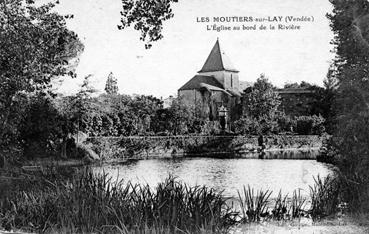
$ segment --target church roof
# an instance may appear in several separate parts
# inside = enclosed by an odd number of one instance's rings
[[[220,91],[225,93],[230,96],[231,96],[233,95],[229,92],[221,88],[217,87],[204,83],[200,83],[201,88],[205,89],[209,91]]]
[[[202,85],[205,84],[222,89],[224,89],[223,85],[214,77],[213,76],[195,75],[195,76],[180,88],[179,90],[188,90],[199,89],[205,86]]]
[[[208,57],[205,63],[199,73],[203,72],[224,71],[229,71],[238,72],[238,70],[236,70],[228,57],[221,48],[219,44],[218,38]]]
[[[236,96],[241,97],[242,96],[240,92],[236,90],[232,90],[230,89],[226,91],[232,95],[232,96]]]

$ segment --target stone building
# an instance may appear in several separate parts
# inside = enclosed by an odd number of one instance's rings
[[[241,102],[241,94],[238,70],[234,68],[234,67],[230,60],[221,48],[218,38],[201,70],[178,90],[178,96],[182,98],[186,104],[200,107],[204,115],[209,117],[210,120],[214,120],[218,119],[218,112],[221,106],[226,107],[228,112],[228,120],[233,120],[238,118],[241,113],[240,112],[242,108],[240,108]]]

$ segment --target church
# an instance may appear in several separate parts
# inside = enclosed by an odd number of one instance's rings
[[[227,111],[227,119],[231,121],[236,119],[240,116],[242,108],[240,107],[241,103],[241,92],[239,78],[239,72],[233,65],[230,60],[220,46],[219,40],[218,38],[210,53],[201,70],[178,90],[178,97],[182,98],[185,104],[200,107],[203,115],[208,116],[209,120],[218,120],[218,113],[221,109]]]

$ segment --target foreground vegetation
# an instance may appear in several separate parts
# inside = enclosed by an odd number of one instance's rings
[[[318,177],[315,185],[311,189],[310,198],[303,198],[297,190],[289,197],[280,193],[275,199],[271,199],[272,191],[255,191],[249,187],[244,187],[235,200],[227,198],[220,192],[204,186],[190,187],[172,177],[167,178],[153,189],[146,185],[134,184],[122,181],[113,181],[104,174],[93,175],[89,170],[78,172],[71,178],[59,172],[55,172],[50,171],[41,175],[27,175],[23,173],[8,172],[8,177],[18,176],[19,180],[7,183],[2,183],[0,193],[0,229],[15,230],[20,229],[26,231],[46,233],[50,232],[87,233],[105,232],[114,233],[138,233],[151,231],[155,233],[195,233],[202,232],[221,233],[226,232],[238,224],[271,220],[290,220],[303,217],[311,217],[316,220],[337,211],[338,199],[334,199],[333,195],[337,197],[336,184],[331,177],[322,180]]]

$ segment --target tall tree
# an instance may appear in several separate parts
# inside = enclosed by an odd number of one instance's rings
[[[91,118],[92,106],[91,99],[91,95],[97,91],[92,87],[90,83],[90,78],[93,76],[90,74],[86,76],[85,77],[79,91],[73,98],[71,104],[68,108],[73,111],[72,112],[71,120],[75,124],[75,128],[74,131],[88,131],[89,125],[92,121]]]
[[[111,74],[109,74],[106,82],[105,89],[106,93],[110,95],[114,95],[118,94],[118,91],[117,80],[114,76],[112,72],[109,73]]]
[[[350,206],[355,209],[360,207],[369,210],[369,205],[367,201],[369,197],[369,177],[367,172],[369,168],[369,2],[365,0],[330,0],[333,6],[333,13],[327,16],[331,21],[331,27],[335,34],[333,42],[335,46],[336,57],[334,62],[336,70],[335,76],[338,81],[337,98],[336,102],[337,122],[336,130],[334,134],[339,151],[341,156],[339,166],[341,172],[346,180],[348,186],[346,198],[350,199]]]
[[[5,135],[9,133],[14,126],[11,122],[16,119],[10,117],[17,108],[19,96],[29,93],[48,92],[51,85],[51,80],[55,77],[67,75],[74,76],[73,70],[75,63],[71,62],[75,58],[83,51],[83,46],[76,34],[66,28],[66,19],[72,16],[62,16],[52,11],[55,5],[54,3],[50,3],[40,6],[35,6],[31,0],[3,0],[0,4],[0,124],[0,140]]]

